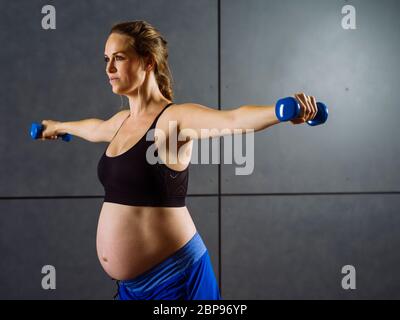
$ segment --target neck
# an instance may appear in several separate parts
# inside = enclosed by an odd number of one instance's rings
[[[126,95],[129,101],[130,111],[130,115],[135,118],[141,116],[150,114],[154,112],[158,111],[160,104],[167,104],[172,102],[165,98],[162,94],[159,89],[153,71],[146,73],[145,79],[142,85],[135,90],[127,94]]]

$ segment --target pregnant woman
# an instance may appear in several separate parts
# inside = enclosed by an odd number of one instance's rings
[[[172,80],[167,61],[168,56],[167,43],[157,30],[144,20],[117,24],[113,26],[105,44],[105,55],[106,71],[113,93],[128,97],[129,109],[120,111],[107,120],[94,119],[66,122],[43,120],[44,129],[41,139],[56,139],[58,135],[69,133],[92,142],[109,142],[98,164],[98,176],[105,189],[105,196],[98,222],[97,237],[97,251],[100,262],[107,274],[118,282],[118,290],[114,298],[122,300],[156,299],[175,300],[221,300],[220,293],[208,251],[185,205],[189,168],[192,151],[193,139],[219,136],[216,132],[201,134],[201,129],[218,129],[251,128],[257,131],[279,123],[273,106],[248,106],[227,110],[217,110],[193,103],[173,104]],[[317,111],[314,97],[299,94],[295,97],[301,102],[302,114],[292,123],[297,124],[313,119]],[[162,160],[155,163],[149,161],[148,152],[153,145],[157,157]],[[185,141],[177,141],[176,136],[186,131]],[[170,140],[176,141],[176,148],[170,148]]]

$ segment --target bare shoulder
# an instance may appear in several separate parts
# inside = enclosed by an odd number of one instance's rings
[[[176,121],[176,126],[180,127],[181,122],[189,118],[193,117],[193,114],[200,110],[205,110],[210,109],[199,104],[187,102],[188,103],[173,104],[166,109],[163,113],[161,117],[160,116],[159,126],[163,128],[169,128],[169,124],[173,125],[173,121]]]
[[[179,124],[179,115],[181,114],[182,106],[174,103],[166,108],[162,113],[158,120],[156,124],[156,128],[155,137],[156,135],[158,141],[164,140],[164,138],[168,138],[169,133],[170,135],[170,130],[174,130],[174,128],[177,128]],[[161,132],[163,134],[160,136]]]
[[[173,104],[167,108],[164,113],[166,118],[169,120],[176,120],[181,119],[182,116],[187,116],[191,108],[195,108],[200,105],[193,103],[183,103],[179,104]]]
[[[97,141],[99,141],[110,142],[116,132],[123,122],[128,116],[130,113],[130,109],[125,109],[127,110],[121,110],[116,113],[108,119],[102,122],[98,128],[97,133]]]
[[[124,120],[128,117],[130,113],[130,109],[126,109],[122,110],[113,115],[112,117],[105,121],[109,122],[110,128],[111,129],[118,129]]]
[[[190,117],[192,116],[191,112],[199,112],[201,113],[209,111],[213,111],[218,110],[218,109],[202,105],[198,103],[190,102],[186,102],[184,103],[171,105],[168,109],[170,109],[171,114],[179,118],[184,117],[182,116]]]
[[[173,104],[165,111],[168,111],[172,114],[176,114],[181,113],[187,108],[191,106],[189,105],[193,105],[193,103],[182,103],[178,104]]]
[[[167,107],[162,113],[160,117],[158,122],[159,124],[164,123],[166,123],[171,120],[175,120],[176,119],[176,115],[180,112],[181,109],[180,105],[174,103]]]
[[[111,120],[112,118],[113,123],[114,121],[116,125],[118,125],[120,121],[124,121],[125,118],[130,114],[131,110],[129,109],[126,109],[119,111],[115,114],[108,120]]]

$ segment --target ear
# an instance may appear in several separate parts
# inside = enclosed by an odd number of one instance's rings
[[[147,61],[146,64],[146,71],[151,71],[154,67],[155,63],[152,57],[149,57],[145,60]]]

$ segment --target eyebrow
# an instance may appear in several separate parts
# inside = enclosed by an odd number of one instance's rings
[[[115,52],[111,55],[115,55],[119,53],[124,53],[125,55],[126,51],[118,51],[116,52]],[[107,56],[105,52],[104,54],[106,56]]]

